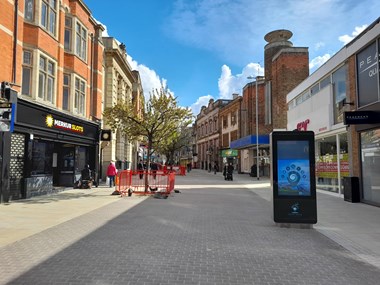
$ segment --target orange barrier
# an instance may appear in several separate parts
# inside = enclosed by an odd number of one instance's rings
[[[148,195],[153,194],[167,196],[174,190],[175,180],[175,172],[153,171],[137,171],[125,170],[119,172],[117,176],[119,184],[116,187],[116,191],[118,191],[121,196],[131,196],[132,194],[143,195]]]
[[[184,166],[180,166],[179,171],[181,176],[185,176],[186,174],[186,167]]]

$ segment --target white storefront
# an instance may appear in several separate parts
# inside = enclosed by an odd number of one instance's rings
[[[350,106],[347,99],[348,77],[347,53],[344,48],[337,53],[327,62],[307,78],[287,95],[287,101],[289,109],[287,129],[292,131],[293,129],[314,131],[316,140],[315,146],[316,158],[316,174],[317,188],[341,194],[343,193],[343,177],[349,176],[349,155],[346,126],[343,123],[343,116],[345,111],[349,111]]]

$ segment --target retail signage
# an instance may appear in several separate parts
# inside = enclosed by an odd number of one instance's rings
[[[46,120],[45,120],[47,127],[52,128],[63,129],[69,131],[71,131],[77,133],[83,133],[84,131],[84,127],[79,125],[56,119],[50,114],[49,114],[46,116]]]
[[[297,124],[297,130],[300,131],[307,131],[308,126],[310,122],[310,120],[308,119],[305,120]]]
[[[227,150],[222,150],[222,157],[237,157],[238,155],[238,150],[233,149],[229,149]]]
[[[379,124],[380,122],[380,112],[378,111],[351,111],[349,112],[344,112],[344,124],[346,125],[367,124]]]
[[[356,59],[357,68],[358,102],[359,107],[365,106],[378,101],[379,83],[378,85],[379,75],[378,71],[379,67],[379,57],[378,48],[376,45],[376,40],[372,43],[363,50],[357,54]]]
[[[19,99],[17,105],[17,119],[15,122],[15,128],[20,127],[29,129],[31,133],[40,134],[39,137],[49,137],[61,140],[71,139],[73,137],[77,137],[74,139],[89,140],[88,143],[98,142],[100,138],[100,130],[99,123],[87,121],[77,117],[72,116],[32,103],[28,101]]]
[[[313,224],[317,223],[316,191],[315,170],[315,151],[314,147],[315,141],[313,131],[276,131],[271,134],[272,181],[273,193],[273,218],[276,223],[294,223]]]

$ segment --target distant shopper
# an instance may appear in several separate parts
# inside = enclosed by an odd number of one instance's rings
[[[215,174],[219,171],[219,167],[217,162],[215,160],[214,165],[214,174]]]
[[[107,175],[109,178],[109,187],[111,187],[115,186],[115,177],[117,174],[117,170],[115,165],[112,160],[107,169]]]
[[[144,165],[142,161],[143,160],[140,160],[137,165],[137,169],[139,174],[139,178],[142,179],[143,177],[144,169]]]
[[[157,169],[158,171],[158,165],[157,163],[153,161],[151,164],[151,168],[153,179],[156,179]]]

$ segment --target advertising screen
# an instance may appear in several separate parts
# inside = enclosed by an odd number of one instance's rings
[[[309,154],[309,141],[297,140],[285,140],[283,141],[279,140],[277,146],[277,157],[278,161],[277,165],[278,183],[278,196],[311,196],[310,167]]]

